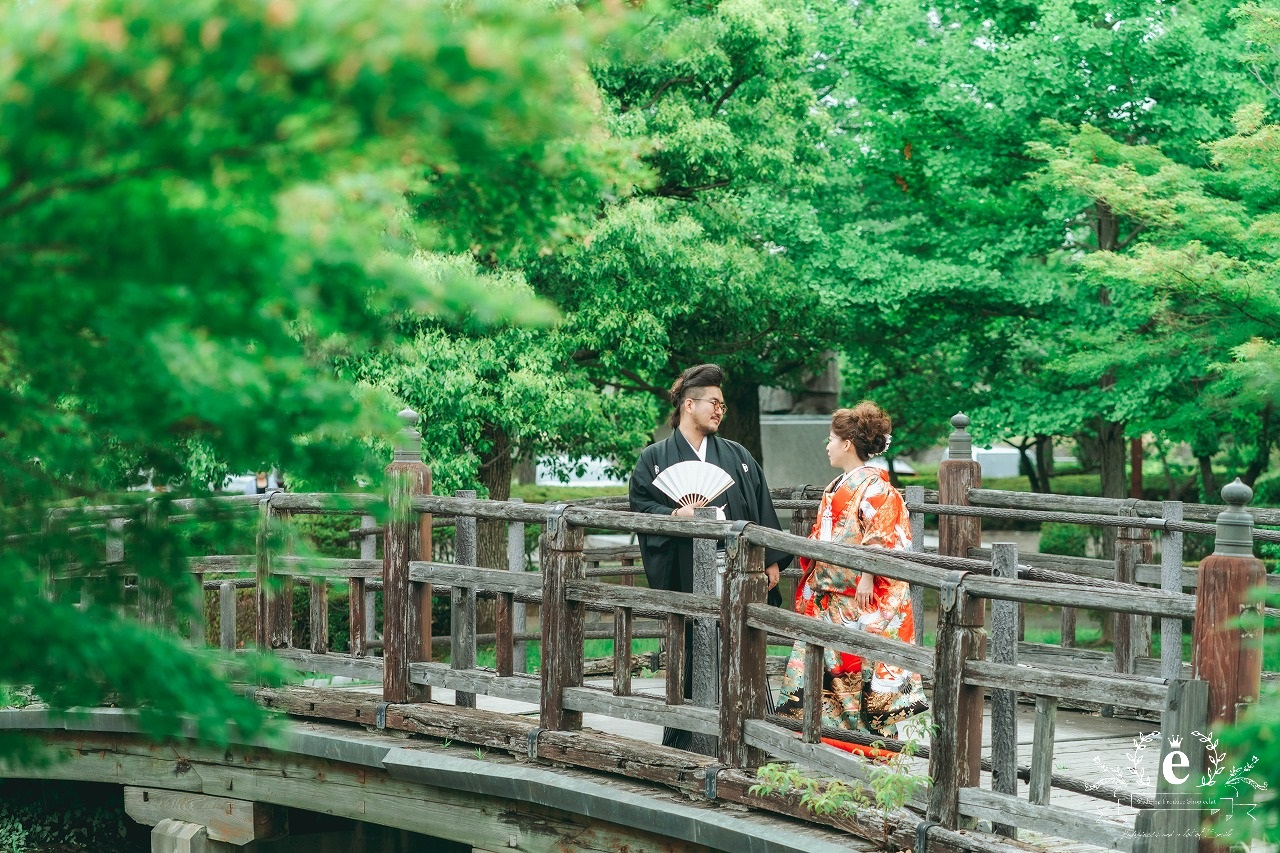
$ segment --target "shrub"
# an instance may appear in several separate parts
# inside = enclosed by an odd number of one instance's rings
[[[1039,547],[1040,553],[1079,557],[1088,557],[1096,555],[1100,551],[1101,533],[1100,528],[1071,524],[1046,522],[1041,525]]]

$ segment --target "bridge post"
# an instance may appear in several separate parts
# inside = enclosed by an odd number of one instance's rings
[[[431,471],[421,460],[421,436],[415,428],[420,416],[409,408],[398,413],[403,426],[396,439],[393,461],[386,467],[384,486],[388,510],[384,538],[383,591],[384,599],[384,662],[383,701],[390,703],[421,702],[430,701],[430,688],[410,683],[410,664],[430,659],[431,589],[429,584],[413,585],[409,579],[409,563],[431,553],[431,515],[418,516],[412,508],[413,497],[431,492]]]
[[[554,731],[577,731],[582,727],[582,713],[564,708],[565,688],[582,686],[583,677],[584,625],[585,607],[581,601],[570,601],[566,594],[568,583],[586,578],[583,560],[584,529],[570,524],[564,517],[565,505],[553,507],[548,516],[546,528],[540,540],[540,560],[543,577],[543,602],[541,616],[542,654],[542,688],[540,698],[540,721],[543,728]]]
[[[986,642],[984,631],[985,600],[967,595],[963,583],[964,572],[950,572],[943,582],[940,592],[941,602],[935,652],[935,684],[933,694],[933,720],[936,730],[931,745],[929,773],[934,782],[929,794],[928,817],[953,830],[960,827],[959,792],[961,788],[978,786],[980,777],[984,689],[980,687],[964,684],[965,661],[985,658]]]
[[[953,430],[950,436],[947,457],[939,466],[939,505],[970,506],[968,490],[981,486],[981,467],[972,456],[972,438],[966,429],[971,420],[961,412],[951,418]],[[968,557],[970,548],[981,547],[981,518],[974,516],[958,516],[939,514],[939,554],[947,556]]]
[[[719,757],[721,764],[740,769],[754,769],[767,760],[764,751],[748,745],[745,737],[746,721],[763,719],[769,696],[766,677],[767,631],[748,625],[748,609],[751,604],[765,604],[767,597],[767,581],[764,571],[764,548],[747,542],[736,528],[727,541],[726,577],[721,602],[722,647],[721,698]]]
[[[719,670],[719,652],[716,625],[714,619],[695,619],[692,628],[692,660],[685,662],[692,671],[692,699],[695,706],[713,708],[718,704],[720,683]],[[718,595],[715,544],[711,539],[695,539],[693,543],[693,592],[702,595]],[[717,754],[716,736],[692,733],[691,751],[712,757]],[[711,506],[695,509],[695,517],[715,521],[716,511]]]
[[[1254,495],[1252,489],[1238,479],[1222,488],[1221,495],[1229,507],[1218,515],[1214,552],[1199,563],[1193,650],[1193,676],[1209,683],[1209,725],[1235,722],[1239,710],[1259,698],[1262,661],[1262,603],[1260,594],[1265,584],[1265,571],[1262,562],[1253,556],[1253,516],[1244,508]]]
[[[468,670],[474,668],[476,653],[476,630],[477,600],[476,589],[453,584],[451,588],[451,631],[450,664],[453,670]],[[475,567],[478,562],[477,518],[468,516],[456,515],[455,522],[454,564],[465,567]],[[455,691],[455,705],[459,707],[476,708],[476,693],[464,691]],[[475,500],[477,496],[476,490],[455,490],[454,497],[464,499]]]

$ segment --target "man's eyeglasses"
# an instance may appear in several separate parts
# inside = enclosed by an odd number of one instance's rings
[[[712,406],[714,411],[722,413],[727,413],[728,409],[727,403],[713,398],[692,398],[697,402],[709,402]]]

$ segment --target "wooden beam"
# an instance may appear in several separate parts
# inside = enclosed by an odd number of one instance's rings
[[[174,819],[207,827],[209,839],[242,846],[257,840],[267,840],[284,836],[288,831],[287,813],[283,808],[266,803],[150,787],[124,786],[124,802],[126,814],[142,825],[154,826],[166,819]]]

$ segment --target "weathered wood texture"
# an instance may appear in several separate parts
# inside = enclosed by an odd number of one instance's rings
[[[923,677],[933,677],[935,667],[933,650],[893,639],[805,617],[798,614],[764,604],[748,606],[748,624],[792,640],[819,645],[827,648],[876,660],[884,660],[920,673]]]
[[[700,707],[715,708],[719,701],[719,654],[716,618],[694,619],[692,626],[692,659],[684,662],[692,671],[692,703]],[[718,597],[715,541],[707,539],[695,539],[693,545],[693,593],[710,597]],[[695,733],[692,739],[691,750],[700,754],[713,756],[718,753],[714,735]],[[714,519],[717,511],[709,506],[694,510],[697,518]]]
[[[758,782],[753,771],[718,767],[712,758],[587,730],[572,732],[542,730],[534,743],[537,759],[576,766],[661,785],[698,797],[705,796],[705,774],[708,768],[717,774],[716,799],[844,830],[865,838],[884,839],[896,849],[913,848],[918,817],[901,812],[887,814],[875,808],[856,808],[853,815],[816,815],[801,804],[798,792],[784,796],[754,796],[749,789]],[[530,754],[529,733],[539,725],[535,720],[443,705],[393,705],[385,709],[385,728],[506,752],[519,757]],[[364,699],[311,688],[261,689],[255,692],[259,703],[298,716],[372,725],[377,715],[377,698]],[[1036,848],[983,833],[932,827],[928,833],[931,851],[943,844],[974,853],[1026,853]]]
[[[725,594],[722,598],[722,673],[719,757],[722,763],[735,768],[753,768],[763,763],[764,755],[759,749],[749,746],[746,740],[746,721],[763,719],[769,694],[765,673],[767,646],[766,631],[749,625],[748,612],[751,604],[764,604],[767,593],[763,548],[748,543],[735,533],[728,540]]]
[[[134,820],[143,825],[154,826],[164,819],[175,819],[207,827],[209,840],[241,846],[260,840],[268,840],[284,836],[288,831],[287,810],[265,803],[150,787],[124,786],[124,811]]]
[[[939,504],[950,506],[969,506],[969,490],[981,486],[981,469],[979,464],[971,460],[947,459],[940,463],[938,475],[939,487]],[[970,548],[980,547],[982,522],[980,516],[938,515],[939,553],[946,556],[967,557]]]
[[[1199,568],[1201,576],[1194,627],[1193,670],[1195,677],[1209,683],[1209,721],[1211,725],[1235,722],[1238,705],[1256,702],[1260,694],[1262,655],[1262,622],[1259,603],[1256,598],[1262,586],[1265,571],[1261,561],[1253,557],[1213,554],[1201,561]],[[1254,627],[1242,631],[1236,627],[1242,618],[1248,618]]]
[[[450,666],[455,670],[468,670],[474,668],[476,655],[476,637],[477,603],[475,587],[453,583],[451,587],[451,631]],[[474,517],[458,516],[455,521],[454,561],[457,566],[470,568],[476,566],[478,561],[478,542],[477,521]],[[461,707],[475,707],[475,694],[459,689],[455,694],[455,703]],[[475,500],[476,494],[475,490],[460,490],[455,492],[455,497],[464,500]],[[495,573],[510,575],[496,570]]]
[[[1087,815],[1077,810],[1050,805],[1035,805],[1009,795],[967,787],[959,792],[961,813],[971,818],[1000,822],[1014,821],[1020,827],[1029,831],[1087,842],[1113,850],[1128,851],[1132,849],[1132,829],[1118,821],[1109,821]]]
[[[1162,681],[1129,675],[1102,675],[1050,670],[1028,666],[1013,666],[982,660],[970,660],[964,666],[964,679],[966,684],[998,689],[1015,685],[1023,692],[1118,706],[1160,711],[1164,708],[1167,697],[1167,688]]]
[[[583,529],[567,522],[562,511],[549,518],[541,539],[540,556],[543,578],[543,602],[556,602],[558,606],[544,606],[542,614],[542,671],[543,687],[540,704],[540,720],[544,728],[560,731],[580,730],[582,723],[582,712],[565,709],[564,704],[564,690],[582,685],[583,637],[585,609],[580,600],[572,600],[568,593],[570,585],[581,580],[584,570],[582,557]]]
[[[1195,853],[1199,846],[1198,835],[1204,812],[1185,808],[1185,790],[1180,790],[1162,772],[1157,775],[1156,808],[1141,811],[1135,822],[1135,853]],[[1169,699],[1162,722],[1162,746],[1160,767],[1164,768],[1171,752],[1176,750],[1186,755],[1186,763],[1174,771],[1178,774],[1186,774],[1186,779],[1195,780],[1204,772],[1205,756],[1202,745],[1194,733],[1208,730],[1209,685],[1205,681],[1178,679],[1170,684]]]
[[[503,599],[509,609],[509,615],[503,617],[508,620],[512,637],[511,656],[511,664],[513,672],[527,672],[527,642],[514,640],[515,635],[524,633],[526,629],[526,605],[511,598]],[[523,578],[526,567],[525,542],[525,523],[518,521],[510,521],[507,526],[508,540],[507,551],[508,571]],[[511,503],[523,503],[523,498],[510,498]]]
[[[992,790],[1002,794],[1017,795],[1017,693],[1007,689],[992,690],[991,730],[992,734]],[[992,603],[992,628],[987,658],[993,662],[1013,666],[1017,666],[1018,628],[1018,605],[1012,602],[997,601]],[[994,546],[992,565],[994,577],[1016,579],[1018,555],[1016,545],[999,543]],[[1001,822],[992,827],[997,834],[1012,838],[1017,838],[1016,826]]]
[[[383,649],[386,665],[383,687],[384,700],[388,702],[427,701],[430,695],[428,690],[410,681],[410,667],[412,663],[429,658],[431,649],[423,647],[422,620],[424,595],[428,625],[430,618],[430,588],[416,588],[409,578],[409,565],[423,554],[423,545],[429,546],[424,554],[429,555],[430,540],[423,542],[423,526],[412,506],[415,497],[431,493],[431,470],[409,451],[386,467],[384,485],[388,515],[383,545],[383,588],[384,602]]]
[[[961,789],[976,786],[980,776],[983,705],[983,690],[964,679],[965,668],[985,656],[986,638],[983,631],[985,601],[967,595],[964,586],[965,579],[956,576],[943,590],[943,605],[937,633],[935,685],[933,695],[933,711],[936,730],[944,734],[932,743],[929,764],[929,775],[934,781],[928,804],[928,817],[950,828],[959,827],[959,794]]]

